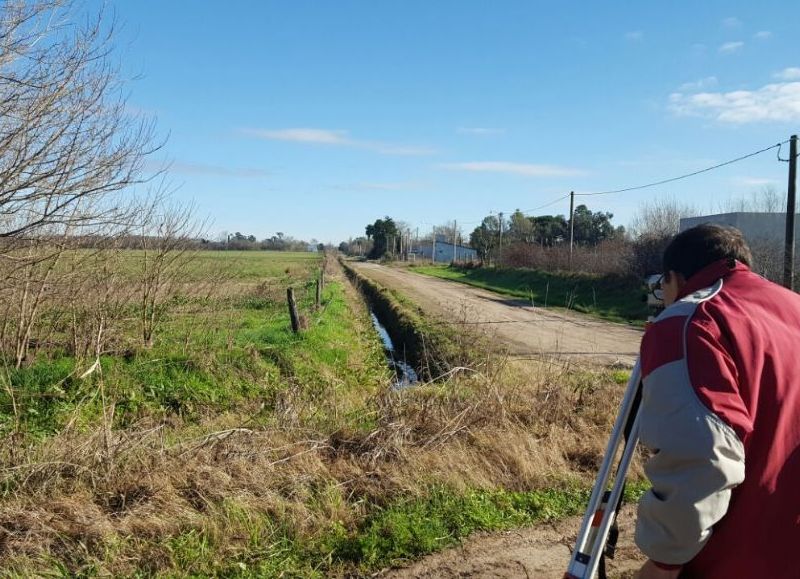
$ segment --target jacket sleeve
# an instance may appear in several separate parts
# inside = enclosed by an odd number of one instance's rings
[[[682,335],[669,338],[682,341],[681,356],[655,367],[646,368],[640,411],[640,440],[653,452],[644,469],[653,486],[640,500],[636,532],[636,543],[647,556],[656,561],[669,564],[683,564],[695,557],[711,536],[713,525],[725,515],[733,488],[744,480],[745,466],[743,445],[736,433],[725,421],[703,404],[691,382],[686,353],[688,349]],[[729,367],[704,368],[705,375],[715,375],[717,383],[736,380]],[[652,335],[645,337],[642,348],[643,359],[648,348],[658,348]],[[704,364],[720,358],[717,353],[701,356]]]

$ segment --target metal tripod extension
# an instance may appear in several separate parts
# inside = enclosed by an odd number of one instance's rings
[[[616,538],[609,542],[609,536],[615,521],[624,491],[625,479],[633,457],[638,440],[639,418],[639,405],[641,397],[641,373],[640,360],[636,360],[620,407],[597,479],[593,488],[589,502],[564,579],[594,579],[599,569],[603,578],[605,574],[603,559],[605,555],[613,556]],[[613,477],[613,484],[609,490],[609,483],[612,477],[612,468],[621,445],[622,454]]]

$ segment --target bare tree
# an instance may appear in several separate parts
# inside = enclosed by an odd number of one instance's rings
[[[194,217],[194,208],[188,205],[164,204],[163,198],[157,197],[142,211],[141,232],[139,236],[139,243],[141,250],[139,261],[140,267],[139,281],[140,323],[142,341],[145,348],[153,345],[155,332],[165,313],[168,302],[178,291],[187,268],[197,253],[196,241],[204,228],[204,224],[198,224]]]
[[[83,24],[76,24],[76,8],[68,0],[0,0],[0,174],[0,238],[36,237],[47,231],[65,227],[90,229],[98,224],[119,220],[115,195],[142,180],[143,160],[159,146],[154,143],[152,122],[137,118],[126,110],[118,73],[110,61],[110,42],[114,27],[106,25],[102,13]]]
[[[664,250],[673,236],[680,230],[680,218],[699,215],[698,209],[690,204],[681,202],[673,198],[663,198],[647,201],[641,204],[628,229],[632,234],[634,243],[631,258],[631,271],[637,275],[643,275],[661,271],[661,257]]]
[[[785,213],[786,209],[786,196],[785,192],[781,193],[772,185],[767,185],[758,190],[751,192],[750,195],[728,200],[720,205],[720,211],[725,212]]]
[[[681,202],[674,198],[663,198],[646,201],[640,205],[630,224],[629,230],[634,237],[648,236],[659,238],[672,236],[678,232],[681,218],[695,216],[700,214],[699,210],[693,205]]]

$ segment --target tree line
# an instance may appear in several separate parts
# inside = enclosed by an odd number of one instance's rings
[[[465,240],[456,222],[436,226],[421,238],[411,235],[411,227],[386,215],[365,226],[365,235],[339,244],[339,251],[353,255],[364,255],[370,259],[379,259],[387,255],[398,255],[420,243],[430,243],[435,237],[448,243],[465,244],[476,250],[480,260],[487,263],[497,262],[503,247],[507,248],[514,244],[527,244],[552,247],[569,242],[569,220],[562,215],[527,216],[517,209],[506,219],[502,214],[486,216]],[[612,225],[613,214],[599,211],[593,212],[585,205],[578,205],[574,212],[574,243],[578,246],[595,246],[607,240],[620,239],[625,236],[625,228]]]
[[[565,243],[569,244],[570,226],[569,219],[561,215],[526,216],[519,210],[515,210],[507,220],[502,214],[486,216],[470,235],[470,246],[476,249],[481,260],[487,262],[499,261],[504,243],[507,248],[515,244],[527,244],[550,248]],[[595,246],[604,241],[624,238],[626,230],[622,226],[614,227],[611,222],[613,214],[608,212],[592,211],[584,204],[576,207],[573,214],[573,243],[579,246]]]
[[[244,234],[238,231],[234,233],[223,232],[214,240],[205,239],[201,241],[204,249],[213,250],[232,250],[243,251],[255,250],[278,251],[308,251],[312,248],[321,252],[326,246],[313,238],[309,241],[297,239],[282,232],[278,232],[272,236],[259,240],[253,235]]]

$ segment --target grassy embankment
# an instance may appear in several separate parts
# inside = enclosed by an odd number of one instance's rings
[[[393,392],[381,347],[361,302],[331,263],[321,310],[313,310],[311,284],[319,264],[317,255],[207,253],[199,256],[186,278],[187,294],[174,300],[153,348],[135,348],[135,323],[120,348],[102,356],[100,369],[81,379],[86,366],[54,349],[23,368],[4,372],[0,414],[3,442],[0,446],[0,564],[9,576],[62,575],[305,577],[366,573],[455,543],[472,531],[511,528],[580,512],[598,461],[620,388],[620,375],[574,369],[557,362],[519,368],[463,346],[453,348],[453,335],[427,328],[429,340],[447,342],[471,371],[451,375],[446,381]],[[289,283],[298,288],[306,328],[298,337],[289,332],[284,290]],[[418,315],[400,296],[390,295],[396,308]],[[214,277],[214,287],[188,291]]]
[[[604,276],[578,273],[552,272],[520,268],[467,268],[445,265],[411,265],[413,271],[486,289],[507,295],[531,301],[536,305],[572,309],[615,322],[643,322],[648,314],[646,304],[642,299],[643,291],[639,280],[615,275]]]

